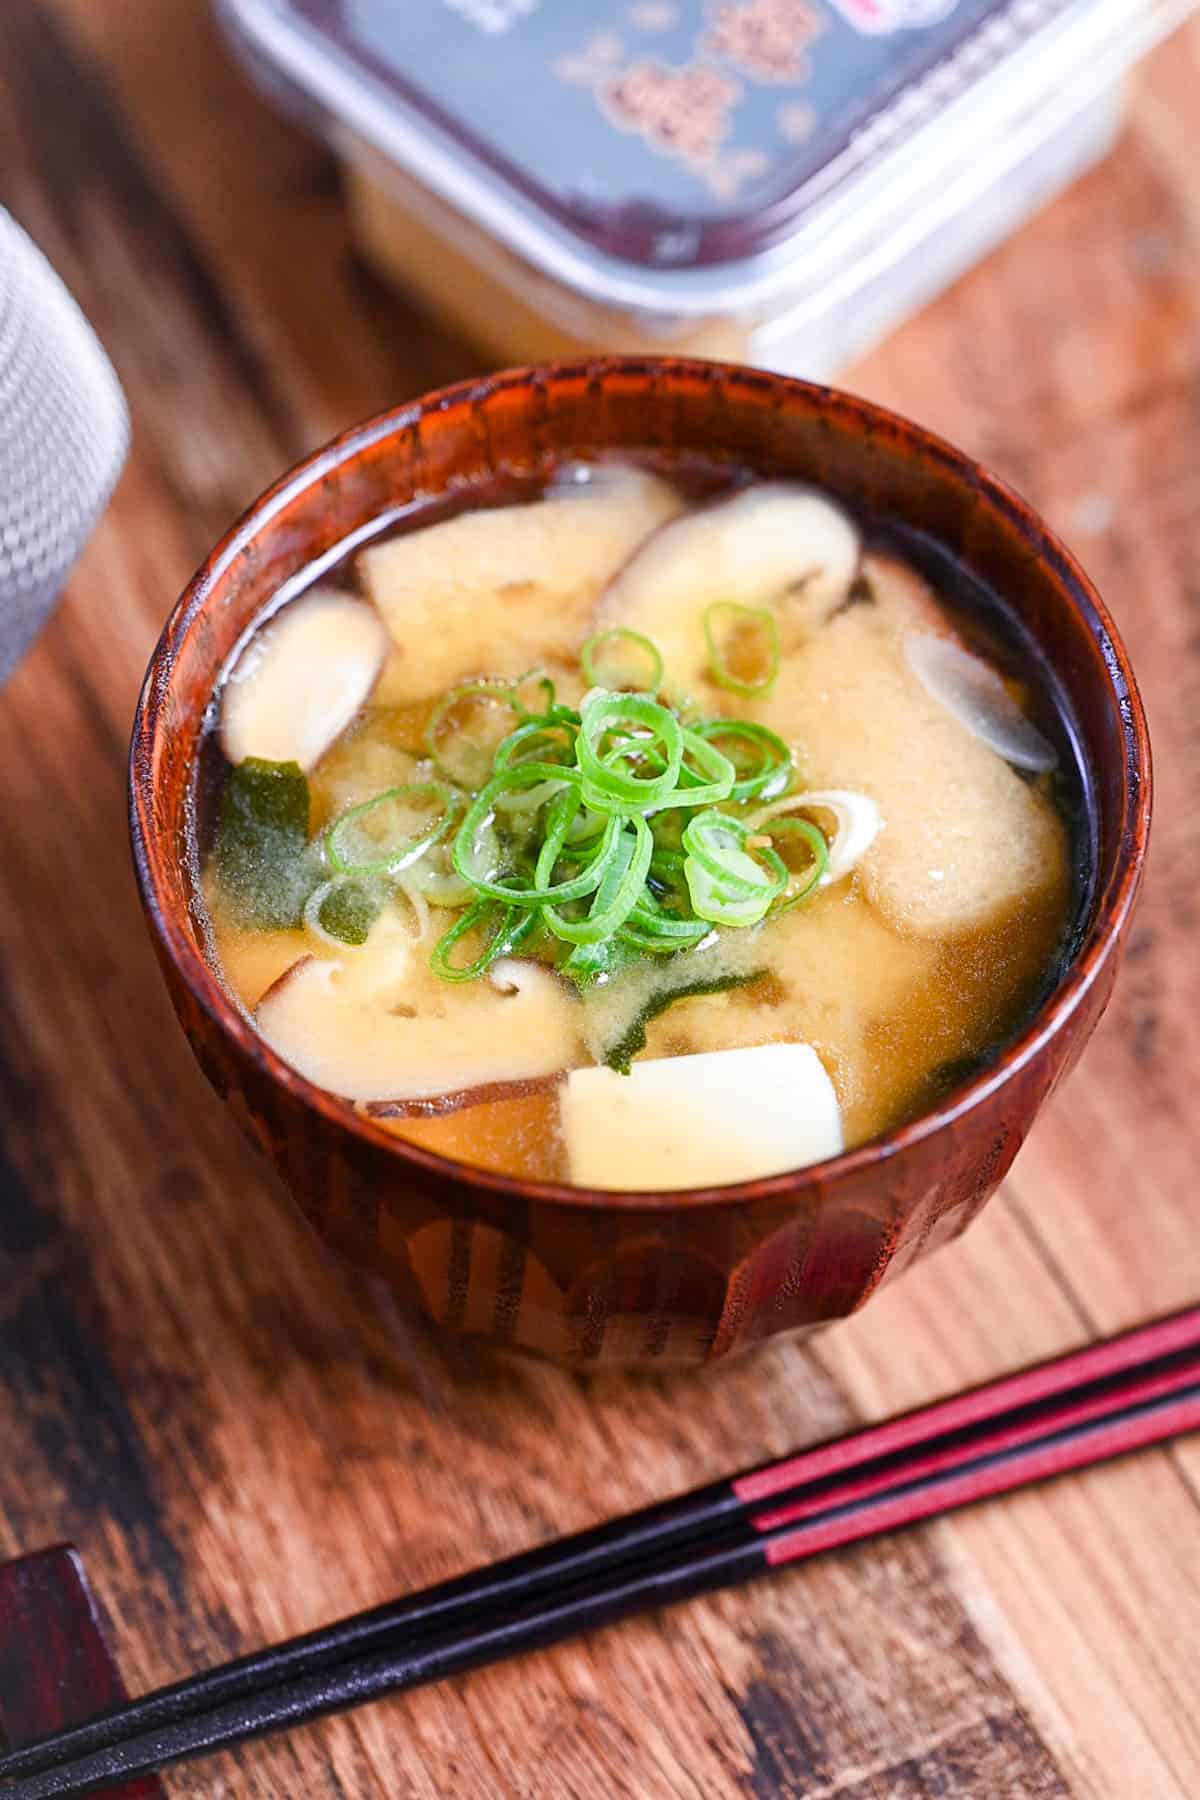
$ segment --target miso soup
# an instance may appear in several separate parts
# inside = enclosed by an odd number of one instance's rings
[[[454,510],[390,520],[282,594],[235,656],[216,693],[198,783],[202,877],[214,962],[267,1043],[301,1074],[406,1139],[451,1158],[518,1176],[608,1189],[653,1190],[720,1184],[787,1170],[850,1148],[922,1111],[1004,1044],[1052,984],[1087,900],[1088,839],[1084,776],[1050,679],[998,597],[978,592],[947,558],[891,522],[858,519],[817,490],[698,465],[682,472],[607,461],[563,467],[546,487],[481,491]]]

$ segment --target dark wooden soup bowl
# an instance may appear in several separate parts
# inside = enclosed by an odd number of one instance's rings
[[[769,374],[697,361],[616,359],[506,373],[446,390],[350,430],[273,486],[220,543],[175,607],[150,665],[131,740],[130,799],[134,856],[146,916],[177,1012],[201,1065],[251,1140],[272,1159],[312,1226],[339,1251],[387,1280],[444,1327],[569,1363],[694,1363],[731,1354],[778,1332],[810,1329],[856,1309],[882,1282],[964,1229],[1005,1176],[1040,1107],[1080,1054],[1109,998],[1142,871],[1150,811],[1150,761],[1145,719],[1126,657],[1103,605],[1075,561],[1021,499],[943,441],[856,398]],[[384,510],[508,470],[533,476],[569,453],[619,449],[703,453],[823,485],[853,505],[907,522],[937,540],[1014,606],[1058,673],[1074,712],[1095,787],[1099,859],[1093,904],[1075,952],[1053,992],[1000,1058],[915,1122],[821,1165],[737,1185],[666,1193],[610,1193],[522,1181],[468,1167],[404,1143],[296,1073],[265,1046],[206,961],[197,903],[191,810],[193,772],[206,708],[220,670],[246,628],[283,582]]]

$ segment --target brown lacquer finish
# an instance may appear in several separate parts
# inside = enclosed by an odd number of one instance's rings
[[[1043,1102],[1077,1058],[1108,1001],[1141,875],[1150,810],[1149,748],[1143,711],[1121,646],[1101,602],[1071,557],[1020,499],[942,441],[858,399],[772,375],[699,362],[615,360],[510,373],[444,391],[348,432],[272,488],[216,549],[175,608],[149,669],[131,744],[131,821],[141,896],[175,1006],[200,1063],[252,1141],[272,1159],[313,1227],[342,1253],[383,1276],[445,1327],[577,1365],[619,1362],[690,1363],[727,1355],[777,1332],[813,1328],[858,1307],[880,1283],[967,1226],[1003,1178]],[[1071,700],[1094,775],[1100,837],[1094,910],[1078,954],[1050,999],[996,1064],[913,1124],[816,1168],[728,1188],[627,1196],[518,1181],[465,1167],[406,1144],[292,1072],[258,1038],[204,960],[188,845],[191,770],[215,676],[245,629],[282,582],[382,510],[503,471],[535,474],[568,453],[645,448],[723,456],[767,474],[813,480],[857,505],[924,529],[1012,604],[1055,665]]]

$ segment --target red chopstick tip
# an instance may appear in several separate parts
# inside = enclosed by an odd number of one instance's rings
[[[1081,1429],[1065,1438],[1031,1444],[997,1459],[846,1510],[844,1514],[788,1529],[763,1541],[767,1562],[779,1566],[949,1513],[961,1508],[1200,1429],[1200,1388],[1194,1383],[1187,1392]]]

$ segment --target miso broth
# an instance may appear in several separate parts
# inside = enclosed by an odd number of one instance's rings
[[[216,966],[265,1039],[292,1067],[406,1139],[451,1158],[528,1178],[634,1190],[717,1184],[796,1168],[862,1142],[927,1108],[1009,1038],[1052,984],[1087,902],[1089,854],[1085,779],[1049,678],[997,598],[976,590],[946,556],[887,521],[859,521],[818,491],[699,465],[680,471],[601,461],[563,467],[545,489],[480,492],[451,511],[388,523],[285,595],[244,644],[216,692],[199,780],[202,885]]]

